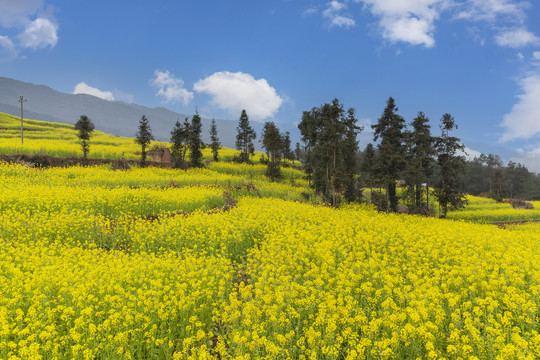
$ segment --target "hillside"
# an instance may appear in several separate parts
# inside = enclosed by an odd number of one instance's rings
[[[182,122],[187,115],[174,112],[163,107],[153,108],[116,101],[107,101],[91,95],[62,93],[43,85],[37,85],[3,77],[0,77],[0,111],[11,115],[20,116],[19,96],[24,96],[28,101],[24,103],[24,117],[67,124],[74,124],[82,113],[86,115],[96,124],[96,129],[109,134],[126,137],[133,137],[136,131],[139,120],[143,114],[149,119],[155,139],[162,141],[168,141],[170,137],[170,132],[178,118]],[[237,120],[226,120],[216,119],[219,137],[223,146],[234,148],[236,133]],[[210,118],[202,118],[203,127],[202,132],[204,141],[209,142]],[[253,127],[257,133],[261,133],[262,123],[251,122]],[[260,145],[257,141],[256,148],[260,150]],[[295,133],[296,129],[288,129]]]

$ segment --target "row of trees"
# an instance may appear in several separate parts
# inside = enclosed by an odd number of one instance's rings
[[[429,181],[437,170],[437,181],[434,185],[434,194],[441,206],[442,216],[446,216],[448,208],[464,206],[465,196],[462,190],[462,174],[465,167],[465,159],[460,154],[464,148],[459,139],[449,134],[457,127],[451,114],[444,114],[441,120],[441,135],[437,137],[432,136],[428,117],[420,111],[408,130],[404,117],[399,115],[394,99],[390,97],[381,116],[372,128],[377,147],[372,144],[368,144],[359,162],[357,135],[364,129],[357,125],[354,109],[350,108],[346,111],[336,98],[329,104],[324,104],[304,113],[299,127],[304,145],[303,163],[310,182],[316,191],[335,206],[341,193],[348,202],[361,199],[362,193],[361,189],[365,187],[386,189],[383,197],[382,191],[370,192],[371,201],[377,202],[380,208],[397,212],[398,205],[397,180],[404,180],[407,186],[401,197],[409,204],[409,210],[416,213],[431,213],[429,206]]]
[[[540,200],[540,175],[532,173],[522,164],[511,161],[505,166],[502,160],[498,155],[490,154],[482,154],[467,163],[466,180],[466,191],[471,194],[478,195],[486,195],[498,201],[502,201],[503,198]]]

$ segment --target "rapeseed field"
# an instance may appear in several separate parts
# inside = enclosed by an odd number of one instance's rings
[[[137,167],[119,172],[107,166],[32,169],[24,165],[0,163],[0,359],[455,359],[540,359],[540,233],[536,223],[501,229],[486,223],[485,217],[449,220],[378,212],[368,205],[344,205],[337,209],[319,205],[299,170],[285,169],[283,182],[271,183],[264,176],[265,167],[212,162],[206,169],[181,170]],[[506,211],[506,206],[471,198],[471,211]]]

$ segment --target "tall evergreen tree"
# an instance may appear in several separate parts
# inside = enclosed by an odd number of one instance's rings
[[[190,126],[186,127],[186,123],[182,124],[177,120],[173,129],[171,132],[172,153],[171,154],[173,159],[174,167],[179,168],[183,167],[187,150],[189,138],[189,127]]]
[[[358,144],[357,136],[364,128],[356,125],[357,121],[354,109],[349,108],[347,112],[347,117],[344,119],[345,131],[342,147],[343,167],[343,181],[345,189],[344,198],[350,202],[357,200],[355,180],[355,175],[357,172],[357,154],[359,149]]]
[[[266,151],[268,157],[268,161],[266,174],[273,182],[281,177],[281,172],[280,165],[281,157],[283,149],[283,138],[278,129],[273,122],[267,122],[264,124],[261,142],[263,147]]]
[[[441,130],[441,136],[436,140],[437,156],[437,160],[440,170],[439,180],[434,190],[434,194],[438,201],[442,211],[439,217],[446,218],[448,209],[454,209],[462,207],[467,203],[465,195],[461,190],[463,188],[462,179],[465,168],[465,157],[457,155],[464,150],[464,146],[460,143],[460,139],[456,137],[450,136],[449,132],[454,129],[458,129],[454,119],[449,113],[443,115],[440,126]]]
[[[308,112],[304,112],[299,127],[302,136],[302,140],[306,145],[305,167],[307,172],[312,175],[312,185],[318,194],[322,194],[324,198],[335,206],[338,201],[339,194],[343,186],[347,182],[344,161],[344,154],[347,153],[346,147],[357,146],[356,140],[351,140],[354,144],[345,142],[350,133],[358,130],[346,124],[356,124],[347,118],[355,112],[351,109],[346,113],[338,99],[334,99],[331,104],[327,103],[315,108]]]
[[[302,119],[298,126],[301,134],[301,139],[304,144],[305,149],[305,153],[303,161],[304,171],[307,176],[308,183],[311,187],[314,174],[315,166],[315,162],[314,149],[318,141],[318,130],[320,126],[321,119],[318,108],[313,107],[311,111],[303,111]],[[318,191],[317,186],[314,190]]]
[[[405,139],[404,130],[405,126],[405,122],[404,118],[397,114],[398,109],[392,97],[387,100],[387,105],[377,123],[371,127],[374,131],[374,141],[381,140],[378,147],[381,174],[386,184],[388,198],[391,211],[397,211],[398,199],[396,191],[396,182],[405,165],[404,153],[405,147],[404,143]]]
[[[236,149],[240,151],[239,162],[243,162],[247,163],[250,161],[249,156],[250,154],[253,155],[254,149],[253,141],[256,137],[256,133],[250,125],[248,116],[245,110],[242,111],[237,129],[236,144]]]
[[[219,150],[221,145],[218,136],[218,134],[216,122],[214,119],[212,119],[210,131],[211,149],[212,149],[213,159],[215,162],[219,161]]]
[[[151,129],[148,120],[144,114],[139,121],[139,125],[138,130],[136,134],[135,142],[141,146],[141,165],[144,166],[146,165],[146,157],[147,153],[146,150],[149,145],[154,138],[151,132]]]
[[[83,153],[83,158],[86,159],[89,152],[90,147],[89,142],[90,138],[95,127],[91,120],[85,115],[81,115],[79,119],[75,124],[75,128],[78,132],[77,136],[81,142],[81,145]]]
[[[282,154],[282,158],[291,161],[295,160],[294,159],[294,154],[292,151],[291,146],[290,133],[287,131],[282,137],[282,147],[283,145]]]
[[[407,183],[411,193],[412,211],[420,213],[429,213],[429,178],[433,175],[434,161],[434,157],[436,154],[435,143],[435,139],[431,134],[429,120],[423,112],[419,112],[417,116],[411,123],[412,131],[407,133],[407,145],[408,149],[407,154]],[[426,183],[427,205],[424,208],[422,183]]]
[[[201,138],[202,126],[201,118],[197,112],[193,116],[191,120],[189,135],[190,162],[193,167],[203,167],[202,159],[203,161],[202,150],[204,146]]]

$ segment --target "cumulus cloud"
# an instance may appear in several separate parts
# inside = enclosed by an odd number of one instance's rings
[[[495,36],[495,41],[499,46],[515,48],[519,48],[530,45],[535,45],[540,43],[540,38],[531,32],[530,32],[525,29],[522,28],[518,29],[514,29],[507,31],[501,33]]]
[[[540,60],[540,51],[537,51],[533,52],[533,59],[538,60]]]
[[[383,38],[393,43],[400,42],[405,42],[414,45],[422,45],[429,48],[435,46],[434,34],[435,28],[434,23],[439,17],[441,12],[446,6],[449,1],[443,0],[411,0],[407,1],[395,0],[356,0],[356,2],[363,3],[373,15],[379,18],[379,25]]]
[[[168,71],[163,72],[159,70],[155,70],[154,74],[154,78],[150,81],[151,85],[159,89],[155,96],[161,96],[166,103],[175,103],[181,99],[186,106],[194,97],[193,93],[183,88],[184,83],[181,79],[177,78],[172,74]]]
[[[0,27],[21,32],[17,36],[10,38],[3,36],[0,42],[0,58],[6,58],[5,53],[9,53],[8,59],[15,59],[21,49],[28,48],[34,50],[50,47],[54,47],[58,41],[58,26],[54,17],[54,9],[50,6],[46,7],[43,0],[20,0],[14,1],[0,0]]]
[[[28,48],[36,49],[48,47],[48,46],[53,47],[57,44],[58,40],[57,31],[57,25],[45,18],[37,18],[37,19],[29,23],[21,34],[18,35],[21,45]]]
[[[76,85],[74,89],[73,94],[85,94],[90,95],[106,100],[110,101],[114,101],[116,100],[111,91],[102,91],[94,87],[89,86],[89,85],[84,82],[81,82]]]
[[[323,11],[323,15],[330,23],[330,27],[334,27],[334,26],[346,28],[354,27],[356,25],[355,21],[351,18],[341,13],[347,8],[346,4],[335,0],[328,3],[328,7]]]
[[[522,93],[516,97],[519,99],[510,112],[503,117],[502,127],[506,129],[500,140],[501,142],[505,142],[518,139],[529,139],[536,135],[540,134],[540,69],[534,73],[530,74],[520,81]]]
[[[256,120],[262,120],[274,116],[283,102],[283,99],[277,94],[275,89],[269,85],[265,79],[255,79],[252,75],[240,72],[233,73],[227,71],[223,72],[217,72],[206,78],[200,80],[194,84],[194,90],[201,93],[208,93],[212,98],[212,103],[219,107],[228,111],[234,116],[238,116],[242,109],[246,109],[249,116]]]

